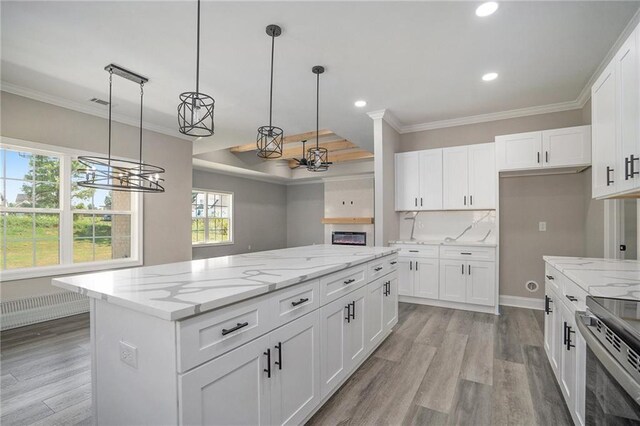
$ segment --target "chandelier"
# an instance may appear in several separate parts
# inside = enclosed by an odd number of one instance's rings
[[[91,188],[133,192],[164,192],[163,184],[164,180],[160,175],[165,172],[164,168],[142,162],[143,134],[143,108],[144,84],[148,82],[147,78],[114,64],[109,64],[104,69],[109,72],[109,101],[108,124],[108,152],[107,157],[93,156],[81,156],[77,159],[84,167],[78,170],[84,175],[84,180],[77,182],[79,186]],[[114,74],[139,84],[140,88],[140,116],[139,139],[139,161],[132,161],[113,158],[111,153],[112,117],[112,91]]]

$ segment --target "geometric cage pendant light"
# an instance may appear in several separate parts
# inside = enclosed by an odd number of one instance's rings
[[[181,102],[178,106],[178,123],[180,133],[191,136],[202,137],[207,137],[214,134],[214,112],[215,100],[210,96],[199,92],[200,36],[200,0],[197,0],[197,41],[196,48],[197,52],[196,59],[196,87],[194,92],[183,92],[179,97]]]
[[[277,25],[267,25],[266,32],[271,38],[271,67],[270,88],[269,111],[269,125],[259,127],[257,131],[256,145],[257,147],[257,156],[268,159],[278,158],[282,156],[283,142],[283,129],[272,125],[273,81],[274,44],[275,38],[281,35],[282,29]]]
[[[316,75],[316,146],[308,149],[306,158],[307,170],[313,172],[322,172],[327,171],[330,164],[333,164],[328,161],[328,149],[324,147],[319,147],[319,88],[320,74],[324,73],[325,67],[317,65],[312,68],[312,72]]]
[[[156,193],[165,192],[162,184],[164,180],[161,176],[166,169],[142,162],[143,133],[142,116],[143,108],[144,84],[148,82],[147,78],[114,64],[109,64],[104,69],[109,72],[109,100],[108,123],[108,157],[90,156],[79,156],[78,160],[84,167],[77,171],[85,175],[85,179],[77,184],[82,187],[120,191],[135,192],[152,192]],[[137,83],[140,87],[140,117],[139,140],[139,157],[138,161],[125,160],[113,158],[111,154],[112,116],[112,98],[113,74]]]

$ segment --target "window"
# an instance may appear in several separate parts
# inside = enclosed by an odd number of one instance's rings
[[[141,237],[138,233],[142,226],[137,222],[141,217],[141,196],[135,193],[83,188],[76,183],[83,178],[78,171],[81,166],[74,158],[85,153],[71,152],[38,144],[2,138],[0,149],[0,213],[2,220],[0,232],[0,245],[1,249],[0,270],[4,279],[15,279],[110,268],[120,266],[133,266],[141,264]]]
[[[232,220],[233,212],[233,194],[225,192],[213,192],[201,190],[192,190],[192,242],[194,245],[203,244],[214,244],[233,243],[233,224]]]

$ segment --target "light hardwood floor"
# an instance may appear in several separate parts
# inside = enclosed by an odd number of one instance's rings
[[[390,336],[310,421],[310,425],[447,424],[491,425],[524,424],[557,425],[572,424],[542,346],[542,312],[512,308],[503,308],[501,317],[418,305],[400,304],[399,322]],[[2,425],[54,424],[89,424],[91,414],[91,389],[88,314],[63,319],[7,331],[1,334],[1,359],[0,421]]]

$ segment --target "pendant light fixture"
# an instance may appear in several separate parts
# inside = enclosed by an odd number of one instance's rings
[[[210,96],[199,92],[200,41],[200,0],[197,1],[197,41],[196,48],[197,52],[196,59],[196,85],[195,92],[185,92],[179,95],[181,102],[178,106],[178,121],[180,133],[191,136],[206,137],[213,135],[214,131],[214,110],[215,100]]]
[[[162,168],[142,162],[143,132],[142,118],[143,108],[144,84],[148,82],[147,78],[114,64],[106,65],[105,70],[109,72],[109,101],[108,124],[108,152],[107,157],[87,156],[79,156],[78,161],[85,167],[78,171],[85,174],[85,179],[77,183],[83,187],[109,190],[135,192],[165,192],[161,182],[165,180],[159,176],[166,171]],[[112,90],[114,74],[139,84],[140,88],[140,117],[139,140],[139,161],[124,160],[113,158],[111,154],[112,116]]]
[[[262,158],[277,158],[282,156],[283,144],[283,129],[272,125],[273,84],[274,45],[275,43],[275,37],[281,36],[282,30],[280,26],[271,24],[266,27],[266,32],[271,38],[271,63],[269,111],[269,125],[259,127],[257,131],[257,138],[256,142],[257,148],[257,155]]]
[[[328,160],[328,149],[319,146],[319,88],[320,74],[324,73],[325,67],[317,65],[312,68],[312,71],[316,76],[316,146],[307,150],[307,170],[314,172],[322,172],[327,171],[330,164],[331,164]]]

